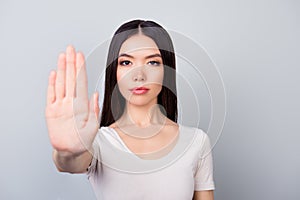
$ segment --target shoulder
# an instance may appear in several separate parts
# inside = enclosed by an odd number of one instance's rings
[[[208,151],[206,150],[210,149],[210,140],[208,135],[205,131],[200,128],[196,127],[181,125],[180,126],[181,136],[186,137],[184,138],[189,138],[192,140],[191,145],[195,149],[199,152]]]
[[[204,140],[208,138],[208,137],[207,133],[200,128],[191,126],[187,126],[185,125],[179,124],[180,130],[181,128],[182,133],[188,134],[192,134],[193,135],[199,140]]]
[[[114,128],[110,126],[101,126],[98,130],[98,132],[95,139],[98,140],[102,140],[104,138],[108,139],[112,138],[117,139],[116,132],[116,128]]]
[[[117,128],[117,123],[115,122],[113,123],[106,127],[114,128]]]

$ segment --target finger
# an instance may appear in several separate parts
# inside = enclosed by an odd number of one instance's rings
[[[76,85],[76,96],[77,98],[81,98],[87,101],[88,101],[88,86],[86,69],[84,55],[80,52],[76,54],[76,74],[77,72],[76,78],[77,76]]]
[[[98,103],[98,93],[94,93],[92,98],[90,99],[89,112],[89,119],[98,123],[99,125],[99,120],[98,122],[99,116],[99,107],[97,101]]]
[[[94,95],[94,111],[96,118],[97,122],[99,122],[99,115],[100,109],[98,101],[99,101],[99,94],[97,91]]]
[[[64,98],[65,94],[65,79],[66,61],[66,57],[64,53],[61,53],[59,56],[57,65],[57,70],[55,86],[56,97],[57,99],[61,99]]]
[[[55,85],[56,73],[53,69],[53,71],[51,71],[48,79],[48,83],[47,96],[47,105],[52,104],[55,100],[56,96],[55,98]]]
[[[75,97],[75,84],[76,78],[75,73],[76,75],[75,68],[75,57],[76,57],[75,53],[75,49],[70,45],[67,47],[66,54],[66,97]]]

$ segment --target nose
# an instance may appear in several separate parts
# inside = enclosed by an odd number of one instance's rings
[[[135,75],[133,78],[134,81],[145,81],[145,79],[144,75],[139,73],[140,74]]]
[[[139,69],[137,69],[133,75],[133,81],[146,81],[146,77],[144,72],[143,71],[143,67],[139,67]]]

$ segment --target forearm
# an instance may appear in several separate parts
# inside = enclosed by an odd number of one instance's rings
[[[195,191],[194,194],[193,200],[214,200],[214,191],[212,190],[208,190],[206,191]]]
[[[92,160],[92,152],[88,151],[88,150],[78,155],[73,155],[69,153],[65,152],[59,152],[54,149],[53,152],[53,160],[58,170],[58,171],[62,172],[77,173],[84,173],[88,167]]]

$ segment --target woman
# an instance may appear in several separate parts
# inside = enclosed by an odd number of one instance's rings
[[[71,46],[67,46],[66,53],[59,54],[57,71],[51,71],[49,78],[46,112],[48,131],[53,149],[53,159],[59,171],[73,173],[87,173],[98,199],[179,199],[212,200],[214,187],[212,167],[212,159],[210,151],[209,139],[201,129],[185,127],[177,123],[177,104],[175,74],[175,56],[172,42],[166,30],[153,21],[133,20],[120,26],[113,36],[108,53],[105,81],[105,91],[100,126],[98,122],[99,111],[97,91],[92,98],[88,100],[86,71],[83,54],[77,51]],[[137,161],[147,161],[150,167],[152,162],[160,161],[174,154],[176,150],[180,149],[180,142],[189,135],[193,135],[193,140],[180,156],[169,165],[162,168],[145,173],[134,173],[112,167],[104,163],[108,153],[104,148],[106,140],[115,148],[133,155]],[[138,164],[124,159],[122,164],[130,165],[137,170]],[[123,156],[116,156],[120,161]],[[195,134],[187,134],[191,131]],[[110,154],[111,158],[116,155]]]

